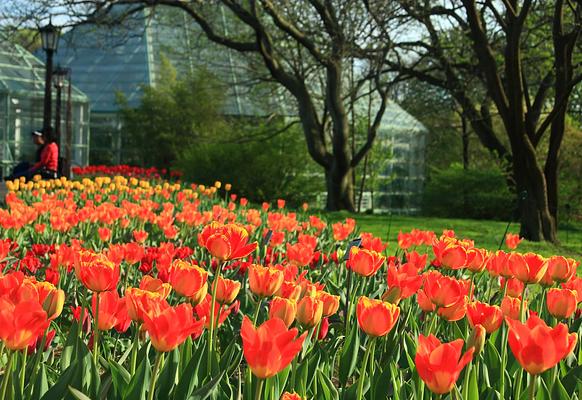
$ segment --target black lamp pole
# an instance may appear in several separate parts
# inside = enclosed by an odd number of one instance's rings
[[[50,130],[51,118],[51,93],[53,66],[53,56],[57,49],[60,30],[56,27],[49,20],[49,24],[43,27],[39,28],[39,30],[41,37],[43,50],[45,51],[47,56],[45,74],[45,90],[44,97],[43,120],[43,129],[46,133]]]
[[[57,92],[56,102],[55,119],[55,140],[60,148],[61,142],[61,131],[62,133],[61,125],[62,91],[64,85],[65,79],[68,73],[67,69],[58,66],[53,72],[54,78],[54,85]]]

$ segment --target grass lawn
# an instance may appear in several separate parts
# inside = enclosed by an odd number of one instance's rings
[[[369,215],[351,214],[342,212],[324,214],[331,220],[335,222],[350,217],[355,219],[361,231],[370,232],[384,240],[388,237],[391,248],[395,248],[397,235],[399,231],[407,232],[414,228],[425,230],[431,230],[438,234],[445,229],[453,229],[459,238],[468,238],[474,240],[476,245],[491,250],[497,250],[506,228],[507,222],[484,220],[433,218],[429,217],[389,215]],[[560,245],[555,245],[544,242],[539,243],[526,241],[521,242],[517,250],[521,252],[535,252],[545,256],[558,255],[568,256],[580,260],[582,256],[582,225],[571,225],[567,227],[562,227],[559,231]],[[519,233],[519,223],[512,223],[508,232]]]

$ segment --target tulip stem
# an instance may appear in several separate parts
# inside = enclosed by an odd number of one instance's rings
[[[255,396],[255,400],[261,400],[262,398],[262,392],[264,381],[263,379],[258,379]]]
[[[148,398],[149,400],[153,400],[154,398],[155,387],[157,382],[158,373],[161,368],[164,358],[164,354],[165,353],[161,352],[157,354],[156,361],[154,367]]]
[[[465,378],[463,384],[463,390],[462,394],[464,399],[468,399],[470,378],[471,377],[472,367],[472,361],[470,361],[467,366],[465,373]]]
[[[10,352],[9,350],[9,354],[7,364],[5,369],[4,372],[1,390],[0,393],[0,399],[5,399],[6,397],[6,392],[11,375],[12,369],[12,365],[15,352]]]
[[[20,375],[20,393],[24,393],[24,391],[26,372],[27,354],[28,352],[26,348],[23,350],[22,363],[22,369]]]
[[[536,382],[537,375],[532,375],[529,389],[529,399],[531,400],[535,398],[535,394]]]
[[[262,302],[262,297],[259,297],[256,308],[255,313],[253,319],[253,324],[256,327],[261,306]]]
[[[348,268],[347,273],[348,274],[347,281],[347,285],[346,302],[344,312],[344,326],[346,334],[347,334],[349,321],[350,303],[351,292],[352,276],[353,273],[351,269]]]
[[[500,379],[500,395],[502,400],[505,398],[504,390],[505,388],[505,373],[507,353],[508,330],[508,326],[502,325],[501,329],[503,330],[502,333],[501,363],[500,374],[501,372]],[[506,277],[503,287],[502,302],[505,297],[507,293],[507,279]]]
[[[515,397],[513,398],[517,399],[521,398],[522,381],[523,377],[523,370],[519,369],[515,385]]]
[[[50,325],[45,330],[41,341],[41,345],[39,349],[38,349],[34,359],[33,366],[30,379],[31,382],[35,382],[37,373],[38,371],[39,364],[42,359],[42,357],[44,353],[44,348],[46,344],[47,334]],[[32,397],[34,385],[31,385],[31,392],[30,394]]]
[[[520,304],[520,322],[525,322],[525,295],[527,286],[528,285],[524,283],[523,291],[522,292],[522,296]]]
[[[216,294],[218,283],[223,265],[224,264],[218,263],[216,274],[213,281],[212,290],[211,302],[210,307],[210,318],[208,340],[208,347],[207,364],[208,368],[211,368],[212,358],[213,345],[215,312],[215,306]]]
[[[96,292],[96,303],[94,320],[94,324],[93,347],[93,358],[96,368],[98,364],[98,353],[99,349],[98,345],[99,339],[99,331],[98,324],[99,318],[100,296],[100,292]]]
[[[136,331],[134,336],[134,340],[132,344],[131,366],[130,367],[131,376],[133,376],[135,373],[137,361],[137,357],[139,342],[139,337],[140,325],[136,325]]]
[[[368,361],[372,350],[375,345],[375,338],[371,337],[368,340],[368,346],[366,350],[361,371],[359,378],[357,390],[357,395],[356,399],[361,400],[363,395],[363,390]]]

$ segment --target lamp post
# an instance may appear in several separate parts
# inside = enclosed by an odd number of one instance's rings
[[[43,120],[43,129],[46,133],[50,130],[51,118],[51,86],[53,67],[53,55],[57,50],[58,42],[60,31],[58,27],[55,27],[50,20],[48,25],[39,28],[39,32],[41,36],[42,46],[47,55],[45,75],[45,90],[44,97]]]
[[[66,79],[68,75],[68,69],[57,66],[57,68],[53,71],[54,79],[53,78],[55,88],[57,92],[56,102],[55,119],[55,140],[60,148],[61,142],[61,108],[62,102],[61,98],[62,92]]]

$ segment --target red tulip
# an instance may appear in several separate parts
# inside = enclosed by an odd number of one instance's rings
[[[570,333],[569,335],[567,325],[560,323],[553,328],[548,327],[545,322],[535,315],[531,315],[525,324],[517,320],[505,319],[509,327],[508,342],[510,347],[515,357],[522,367],[529,373],[533,375],[539,374],[553,367],[573,350],[577,340],[577,333]]]
[[[149,334],[153,347],[158,351],[163,352],[167,352],[171,351],[181,344],[191,335],[203,329],[204,324],[204,320],[196,321],[193,317],[193,312],[192,307],[188,304],[184,303],[174,307],[170,307],[163,310],[159,313],[151,316],[144,315],[144,326]]]
[[[99,254],[88,251],[80,251],[75,258],[75,271],[78,278],[86,288],[94,292],[102,292],[116,289],[120,273],[119,266],[113,263],[102,254]]]
[[[554,288],[549,290],[548,291],[546,297],[546,303],[549,313],[554,317],[561,319],[570,318],[575,312],[577,304],[577,292],[567,289],[560,289]]]
[[[253,374],[261,379],[273,377],[288,366],[301,349],[306,336],[308,332],[303,333],[300,337],[296,338],[299,331],[295,328],[289,330],[281,319],[277,318],[270,319],[265,322],[259,327],[255,328],[250,320],[245,316],[242,323],[241,332],[243,347],[243,354]]]
[[[477,325],[481,325],[485,328],[486,332],[490,334],[499,329],[503,321],[503,315],[501,307],[476,301],[471,303],[467,307],[467,317],[471,327],[475,327]]]
[[[419,342],[415,359],[415,363],[417,371],[420,377],[426,384],[431,391],[437,394],[444,394],[450,392],[454,386],[463,368],[471,361],[475,348],[471,347],[461,356],[464,343],[461,338],[449,343],[441,343],[435,336],[431,335],[427,337],[421,334],[419,337]]]
[[[205,227],[198,236],[198,241],[200,245],[204,247],[215,257],[220,260],[231,260],[246,257],[255,250],[257,246],[257,242],[248,243],[248,234],[246,230],[239,225],[233,224],[222,225],[218,223],[214,222]]]
[[[257,264],[252,264],[248,269],[248,277],[250,290],[256,295],[262,297],[269,297],[275,294],[280,289],[284,279],[284,275],[283,272],[274,268],[264,267]]]
[[[358,299],[356,311],[358,323],[361,329],[367,334],[374,337],[384,336],[392,330],[398,319],[400,312],[399,306],[379,300],[371,299],[363,296]]]
[[[36,341],[39,336],[43,334],[49,324],[47,314],[38,302],[33,300],[13,303],[6,298],[0,297],[0,339],[8,349],[15,350],[21,350],[25,349]]]
[[[359,275],[366,277],[369,277],[375,274],[385,261],[385,257],[374,251],[352,247],[350,251],[349,258],[347,262],[347,267]]]

